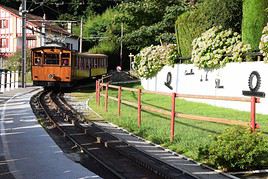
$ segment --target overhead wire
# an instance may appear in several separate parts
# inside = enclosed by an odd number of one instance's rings
[[[58,14],[61,14],[59,12],[48,6],[44,4],[44,6]]]

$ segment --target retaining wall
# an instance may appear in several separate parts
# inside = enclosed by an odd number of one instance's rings
[[[258,91],[265,92],[267,97],[261,99],[261,103],[256,106],[257,113],[268,114],[268,65],[263,62],[245,62],[241,63],[229,63],[223,68],[211,71],[199,69],[192,64],[177,64],[173,66],[175,67],[166,66],[154,77],[150,79],[141,79],[142,85],[145,89],[155,91],[170,92],[174,92],[186,94],[210,95],[217,96],[223,96],[242,97],[242,91],[244,90],[249,91],[248,82],[250,73],[253,71],[259,72],[261,79],[261,87]],[[202,100],[194,100],[214,105],[223,107],[236,109],[244,111],[250,111],[250,103],[234,102],[224,101]],[[167,81],[170,81],[170,85],[168,85]],[[171,75],[167,77],[169,72]],[[215,85],[217,81],[218,85]]]

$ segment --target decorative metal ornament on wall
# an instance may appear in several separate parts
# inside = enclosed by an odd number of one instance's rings
[[[166,82],[164,83],[169,89],[173,90],[173,87],[171,85],[172,80],[172,76],[171,72],[168,72],[167,75]]]
[[[218,78],[216,78],[215,81],[215,88],[223,88],[225,87],[221,85],[221,80]]]
[[[265,97],[265,93],[263,92],[259,92],[258,90],[260,89],[261,85],[261,78],[260,74],[256,71],[252,71],[249,77],[248,82],[248,86],[250,91],[242,91],[242,94],[245,96],[252,96],[261,97]]]
[[[186,69],[185,71],[185,75],[194,75],[193,69],[190,69],[189,73]]]

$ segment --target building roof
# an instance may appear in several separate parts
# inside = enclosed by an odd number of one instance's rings
[[[61,27],[57,25],[50,23],[52,22],[47,22],[45,23],[46,29],[50,32],[52,32],[65,35],[71,35],[68,31]],[[33,26],[36,26],[38,28],[42,28],[42,22],[43,18],[39,16],[34,15],[29,13],[27,13],[27,23],[33,24]],[[0,8],[7,10],[7,11],[16,16],[19,17],[21,16],[19,11],[15,9],[8,7],[4,6],[0,4]],[[37,21],[31,21],[33,20],[39,20]]]

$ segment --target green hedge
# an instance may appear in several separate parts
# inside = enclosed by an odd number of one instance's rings
[[[251,132],[250,129],[244,128],[240,126],[236,126],[238,127],[233,127],[226,129],[223,133],[218,136],[211,142],[209,146],[201,147],[199,150],[199,155],[200,159],[205,161],[215,166],[224,170],[230,171],[260,169],[268,166],[268,159],[267,161],[268,153],[268,143],[267,145],[268,140],[267,136],[259,132]]]
[[[237,32],[241,32],[242,12],[242,0],[222,0],[218,1],[212,0],[205,0],[205,1],[197,5],[196,8],[186,12],[179,16],[176,22],[176,29],[177,41],[179,49],[180,55],[185,56],[191,56],[191,44],[194,39],[213,26],[221,26],[225,29],[231,28]]]
[[[263,29],[266,24],[268,21],[268,15],[266,11],[265,13],[265,9],[268,8],[268,0],[244,0],[243,5],[243,21],[242,34],[242,38],[243,42],[248,43],[251,45],[252,49],[258,49],[258,47]]]

